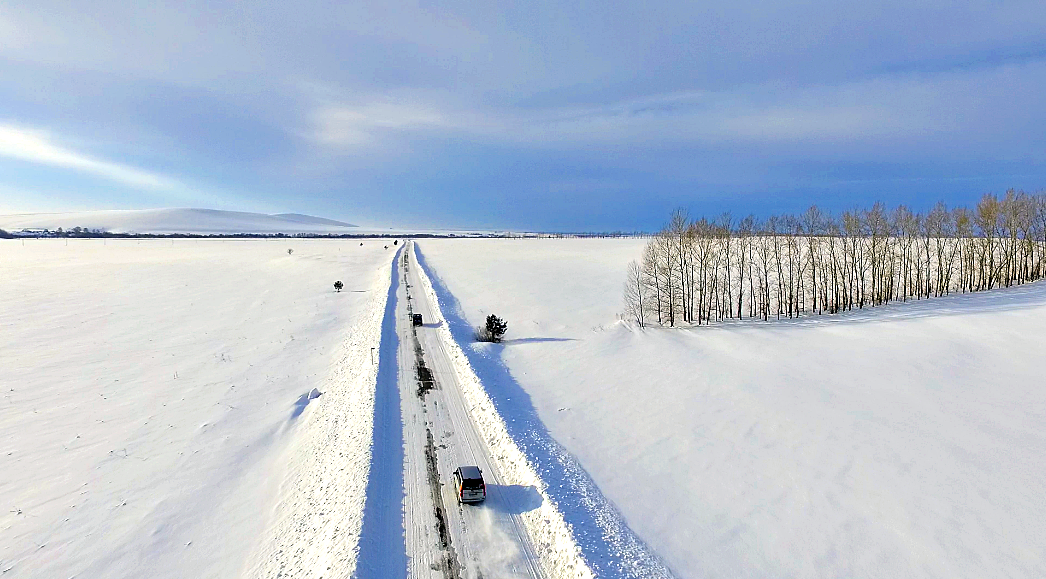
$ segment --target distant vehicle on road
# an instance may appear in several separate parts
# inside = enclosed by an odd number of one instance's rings
[[[486,493],[485,484],[482,477],[482,471],[476,466],[459,466],[454,472],[454,476],[458,500],[461,503],[476,503],[484,501],[486,497]]]
[[[423,319],[422,314],[413,314],[412,317],[412,322],[413,326],[417,327],[418,326],[423,326]]]

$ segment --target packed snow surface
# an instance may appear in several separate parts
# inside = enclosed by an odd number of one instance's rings
[[[347,574],[353,569],[368,464],[374,373],[370,348],[377,347],[393,255],[380,244],[343,240],[34,240],[0,242],[0,570],[4,577],[209,577],[274,576],[287,567],[304,576],[320,576],[330,564]],[[336,294],[333,281],[342,279],[346,289]]]
[[[513,404],[531,405],[552,436],[575,457],[630,526],[680,577],[1031,577],[1046,569],[1046,394],[1043,384],[1043,341],[1046,324],[1046,287],[1044,283],[792,321],[735,323],[689,329],[639,328],[619,320],[626,264],[640,257],[645,240],[422,240],[416,245],[431,274],[454,295],[468,321],[475,325],[494,312],[510,323],[505,343],[484,347],[506,367],[505,384],[484,386],[515,394]]]
[[[237,234],[248,233],[269,234],[280,233],[353,234],[361,232],[355,225],[338,221],[298,214],[283,214],[269,215],[257,213],[204,209],[173,208],[167,209],[86,211],[61,213],[39,213],[0,215],[0,228],[12,231],[27,229],[44,229],[55,230],[60,227],[67,230],[79,227],[117,233],[165,234],[170,233],[213,234]]]

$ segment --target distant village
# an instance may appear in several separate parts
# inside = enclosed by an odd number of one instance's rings
[[[98,237],[102,236],[106,233],[99,229],[92,230],[87,228],[77,227],[67,231],[60,227],[54,230],[43,228],[29,228],[8,232],[0,229],[0,233],[6,234],[7,237],[14,238],[77,237]]]

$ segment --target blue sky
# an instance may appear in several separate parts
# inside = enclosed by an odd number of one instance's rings
[[[163,207],[197,207],[266,212],[301,212],[366,224],[559,230],[655,229],[677,205],[697,214],[798,212],[813,203],[835,211],[880,200],[926,208],[937,201],[968,204],[987,191],[1046,189],[1046,8],[1041,0],[962,3],[926,0],[843,3],[828,0],[696,2],[293,2],[33,2],[0,3],[0,212]]]

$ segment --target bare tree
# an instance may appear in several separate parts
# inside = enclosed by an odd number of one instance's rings
[[[645,326],[645,317],[644,313],[646,302],[644,291],[644,285],[642,269],[638,263],[634,260],[629,263],[627,277],[624,290],[625,311],[641,328]]]
[[[703,324],[730,318],[784,316],[792,317],[883,305],[893,300],[920,299],[1023,283],[1046,276],[1046,195],[1010,190],[1001,200],[987,193],[973,210],[960,206],[951,211],[941,202],[923,216],[902,205],[889,212],[881,202],[868,209],[845,211],[839,218],[812,207],[801,216],[771,216],[759,223],[753,215],[734,223],[727,213],[714,220],[690,218],[684,209],[674,211],[665,227],[647,243],[641,263],[630,263],[625,290],[626,312],[642,326],[655,318],[660,325]]]
[[[656,313],[658,324],[663,326],[664,322],[663,314],[664,310],[663,300],[664,296],[661,285],[660,266],[660,258],[659,254],[660,244],[651,241],[645,248],[642,263],[642,278],[646,291],[647,298],[644,303],[646,311],[652,311]]]
[[[738,252],[737,267],[738,265],[737,316],[738,319],[742,318],[743,312],[744,281],[747,277],[751,281],[750,275],[746,276],[747,270],[750,266],[749,256],[751,247],[751,238],[753,233],[755,220],[753,215],[749,215],[740,221],[736,231],[738,242]]]

